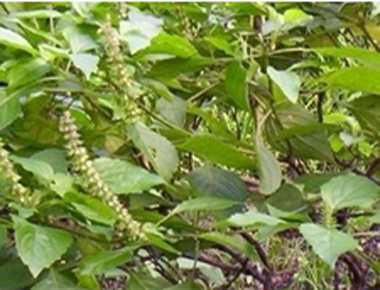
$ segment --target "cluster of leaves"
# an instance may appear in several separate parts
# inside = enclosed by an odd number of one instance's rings
[[[0,3],[0,148],[0,290],[89,289],[165,290],[234,289],[379,289],[380,281],[380,138],[380,91],[379,78],[380,50],[379,5],[369,3],[346,4],[318,3],[177,3],[56,3]]]

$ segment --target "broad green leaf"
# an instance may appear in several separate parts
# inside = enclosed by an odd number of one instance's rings
[[[207,160],[220,164],[238,168],[253,168],[255,165],[254,161],[245,155],[241,152],[234,146],[221,140],[214,135],[208,134],[201,134],[197,135],[194,135],[178,146],[179,148],[184,150],[189,151]]]
[[[36,153],[31,156],[32,159],[35,159],[49,164],[53,169],[55,173],[67,173],[68,169],[68,162],[66,159],[66,153],[64,150],[56,149],[52,149],[54,148],[50,149],[45,149]]]
[[[267,73],[272,80],[282,91],[289,101],[296,104],[298,99],[301,83],[300,79],[296,73],[288,71],[283,71],[277,70],[272,67],[268,67],[267,72]]]
[[[328,74],[320,78],[320,81],[326,83],[329,87],[334,88],[339,88],[346,89],[352,91],[359,91],[363,92],[368,93],[380,94],[380,83],[378,77],[380,73],[380,69],[377,67],[358,66],[360,67],[355,67],[343,68]]]
[[[163,83],[163,82],[155,80],[148,78],[144,78],[143,80],[142,78],[142,83],[146,85],[154,91],[157,95],[161,96],[163,100],[170,101],[178,101],[183,99],[177,97],[169,90],[168,86]]]
[[[177,58],[165,60],[158,62],[154,65],[150,71],[149,76],[162,80],[166,80],[175,78],[182,74],[188,74],[196,72],[209,65],[215,63],[214,59],[199,56],[195,54],[195,56],[188,58]]]
[[[72,190],[73,189],[72,187],[74,183],[74,180],[73,176],[67,174],[61,173],[56,173],[53,178],[52,182],[49,185],[52,190],[62,197],[64,196],[64,194]]]
[[[234,48],[228,40],[222,36],[208,36],[204,38],[204,39],[218,49],[223,51],[228,55],[234,56],[235,54]]]
[[[22,260],[18,259],[13,259],[6,261],[2,261],[0,265],[0,281],[1,290],[17,290],[24,289],[33,282],[33,278],[28,269],[21,261]]]
[[[190,174],[189,179],[192,186],[195,189],[199,196],[213,196],[232,200],[237,201],[244,201],[247,195],[248,195],[247,191],[246,186],[239,176],[232,172],[227,171],[216,167],[206,166],[201,168],[197,169]]]
[[[284,18],[285,26],[286,29],[290,29],[297,26],[301,26],[305,25],[314,19],[313,18],[312,16],[307,14],[303,11],[300,9],[296,9],[292,8],[285,11],[284,15],[283,13]]]
[[[186,118],[187,104],[185,101],[178,97],[174,97],[170,100],[168,100],[162,97],[157,102],[156,106],[156,110],[167,120],[173,124],[177,126],[182,128],[184,126]]]
[[[172,246],[172,245],[165,241],[165,238],[161,233],[160,234],[156,228],[153,232],[154,233],[148,233],[150,232],[145,229],[147,228],[147,224],[145,224],[144,227],[144,232],[146,233],[147,241],[153,246],[164,251],[165,252],[177,255],[181,254],[182,253]]]
[[[62,137],[58,129],[57,122],[50,117],[46,113],[49,109],[51,104],[50,103],[51,99],[44,96],[31,98],[26,104],[23,104],[23,117],[16,121],[12,127],[13,130],[16,136],[23,138],[23,140],[26,140],[31,143],[39,146],[44,145],[48,145],[52,146],[54,145],[58,145]]]
[[[307,205],[302,193],[297,187],[291,184],[285,184],[282,186],[267,199],[266,204],[271,206],[279,210],[286,212],[296,212],[305,208]]]
[[[262,31],[263,35],[267,35],[274,32],[280,33],[283,27],[284,23],[284,18],[282,14],[276,11],[273,7],[267,6],[267,18],[265,22],[263,23],[262,27]]]
[[[64,231],[47,227],[32,224],[21,218],[14,216],[13,219],[14,223],[16,244],[17,251],[23,263],[27,265],[34,277],[38,276],[42,270],[49,267],[64,254],[72,243],[72,239],[71,235]]]
[[[227,67],[225,83],[226,91],[230,99],[240,108],[245,110],[249,110],[248,95],[247,72],[246,70],[238,61],[233,62]]]
[[[347,107],[353,114],[360,124],[360,125],[364,130],[368,130],[372,134],[378,135],[380,131],[380,100],[379,96],[365,96],[356,99],[348,103]]]
[[[226,209],[238,204],[238,202],[228,199],[221,198],[209,196],[204,196],[206,197],[200,197],[185,201],[176,206],[175,209],[169,214],[171,215],[183,212],[194,211],[214,211]]]
[[[327,182],[332,178],[336,176],[336,174],[334,173],[324,173],[320,174],[309,174],[300,176],[295,179],[294,182],[302,186],[303,187],[303,191],[307,193],[317,193],[322,185]]]
[[[149,46],[153,38],[158,35],[161,30],[162,20],[152,15],[146,13],[140,12],[137,8],[131,7],[128,16],[128,20],[122,21],[120,23],[120,32],[121,36],[128,44],[129,49],[132,54]]]
[[[113,209],[112,209],[102,201],[88,195],[77,192],[68,192],[64,194],[64,199],[72,204],[74,208],[84,216],[89,219],[100,223],[108,225],[112,225],[116,222],[117,216]]]
[[[182,37],[178,35],[170,34],[162,32],[152,39],[149,47],[144,50],[144,54],[148,53],[151,54],[164,54],[171,55],[182,58],[189,58],[199,53],[192,44],[191,44],[187,38]]]
[[[142,168],[132,164],[128,162],[117,159],[99,158],[94,161],[95,166],[102,178],[110,187],[113,192],[120,194],[134,193],[138,193],[149,189],[154,186],[161,184],[165,182],[161,177],[155,174],[149,172]]]
[[[358,246],[358,242],[350,235],[346,233],[333,229],[327,229],[319,225],[315,224],[307,223],[309,224],[302,224],[299,229],[302,234],[306,240],[312,247],[315,253],[324,261],[329,264],[331,268],[335,268],[335,263],[340,255],[346,252],[355,250]]]
[[[32,54],[36,52],[26,39],[17,33],[11,30],[0,27],[0,44],[2,44],[6,46],[18,49],[23,50]]]
[[[229,223],[235,226],[246,227],[261,225],[275,226],[280,224],[284,224],[285,222],[280,219],[273,217],[269,215],[257,212],[251,211],[247,211],[249,212],[233,214],[229,219],[228,217],[228,223]]]
[[[53,290],[51,289],[58,290],[85,290],[85,289],[81,287],[76,285],[73,281],[63,275],[59,273],[55,270],[51,269],[46,277],[35,285],[31,290]]]
[[[325,48],[317,48],[313,50],[323,55],[336,57],[347,58],[352,58],[357,60],[366,65],[371,66],[380,66],[380,52],[371,51],[367,49],[364,49],[356,47],[327,47]]]
[[[266,194],[270,194],[274,192],[279,188],[281,184],[282,178],[281,168],[279,163],[275,157],[265,146],[262,142],[258,136],[257,140],[256,145],[258,168],[260,179],[260,192]]]
[[[86,257],[82,259],[80,266],[80,273],[83,275],[100,275],[105,273],[110,270],[117,268],[119,266],[124,264],[129,261],[133,258],[134,254],[135,247],[127,247],[112,251],[106,251],[102,252],[92,255]]]
[[[87,79],[89,79],[92,73],[93,73],[97,70],[97,66],[99,61],[99,57],[95,55],[87,53],[76,53],[72,55],[71,54],[71,59],[73,62],[73,64],[83,72]]]
[[[163,178],[167,180],[171,179],[172,175],[176,171],[179,161],[178,155],[176,150],[172,143],[171,143],[164,137],[156,133],[147,127],[141,122],[138,122],[128,128],[128,132],[134,143],[150,161],[155,169]]]
[[[74,55],[83,52],[85,52],[92,49],[97,48],[97,45],[95,41],[88,35],[84,33],[79,29],[76,27],[70,27],[66,29],[65,29],[63,33],[65,37],[68,41],[70,44],[71,51],[72,51]]]
[[[277,117],[271,116],[268,119],[265,123],[265,133],[267,141],[271,144],[272,148],[279,150],[288,154],[289,150],[289,145],[291,146],[292,154],[297,157],[321,160],[325,160],[333,162],[334,158],[327,137],[327,130],[323,127],[317,125],[318,123],[313,115],[301,106],[289,103],[283,103],[277,105],[275,108]],[[296,130],[300,126],[312,126],[314,130]],[[277,125],[280,120],[281,126]]]
[[[44,76],[51,70],[51,66],[44,60],[40,58],[36,58],[32,59],[23,59],[17,62],[10,70],[7,76],[9,83],[9,87],[15,88],[38,81]]]
[[[338,210],[347,207],[354,207],[367,208],[380,199],[380,187],[366,177],[354,175],[349,175],[339,176],[333,178],[329,181],[321,186],[321,193],[323,199],[331,209]]]
[[[25,170],[30,172],[34,174],[35,176],[44,178],[44,179],[48,180],[52,180],[54,176],[54,172],[52,167],[51,167],[49,163],[35,159],[31,158],[27,158],[15,156],[11,156],[11,159],[15,162],[21,165]]]
[[[257,255],[255,249],[246,240],[239,236],[235,235],[228,234],[224,234],[219,232],[208,232],[200,235],[199,236],[200,239],[204,240],[225,246],[229,247],[240,252],[242,254],[246,256],[255,260],[257,259]]]
[[[21,106],[18,97],[14,95],[6,96],[5,91],[0,89],[0,130],[4,129],[12,123],[20,116],[21,112]]]

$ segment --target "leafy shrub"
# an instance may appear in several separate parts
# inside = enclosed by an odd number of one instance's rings
[[[380,111],[378,5],[369,3],[261,3],[58,3],[1,3],[0,54],[0,290],[87,289],[170,290],[225,289],[380,289],[380,164],[379,151]]]

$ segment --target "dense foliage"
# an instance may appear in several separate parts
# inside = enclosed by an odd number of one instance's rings
[[[0,3],[0,290],[96,289],[157,290],[248,289],[380,289],[380,25],[380,5],[370,3],[181,3],[56,3]]]

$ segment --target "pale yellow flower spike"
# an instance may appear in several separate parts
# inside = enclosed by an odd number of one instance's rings
[[[104,182],[100,176],[89,156],[89,155],[80,138],[77,127],[70,113],[66,110],[60,119],[59,129],[63,134],[66,144],[67,153],[72,163],[74,169],[78,174],[82,176],[85,183],[86,190],[94,196],[99,198],[105,202],[116,211],[120,224],[122,230],[125,230],[131,234],[133,238],[141,239],[145,239],[145,236],[142,230],[142,225],[133,219],[126,208],[122,205],[118,198]]]

